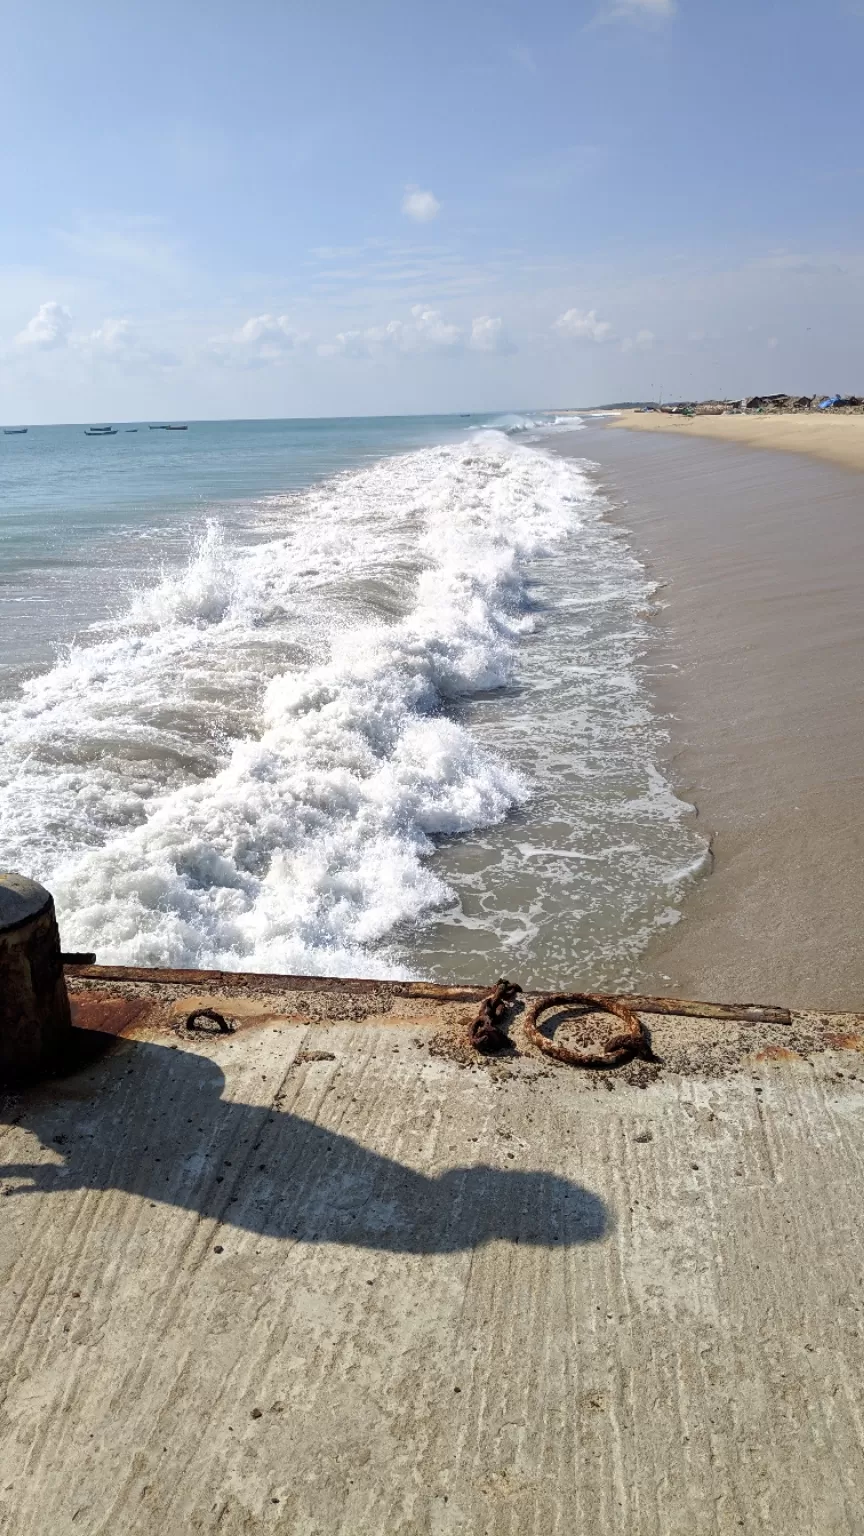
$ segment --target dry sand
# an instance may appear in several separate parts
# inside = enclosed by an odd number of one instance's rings
[[[786,452],[803,453],[859,471],[864,470],[864,415],[829,416],[822,413],[754,416],[698,416],[692,418],[626,411],[609,422],[610,426],[654,433],[681,433],[725,442]]]
[[[811,460],[705,441],[690,426],[660,427],[658,434],[606,431],[599,426],[558,440],[558,450],[601,460],[603,484],[620,510],[615,513],[661,585],[656,654],[649,660],[659,706],[671,718],[672,746],[668,770],[683,795],[698,807],[698,826],[714,843],[714,873],[700,881],[685,904],[685,919],[649,949],[639,990],[668,990],[683,996],[841,1009],[864,1007],[864,883],[862,879],[864,792],[864,717],[860,703],[864,673],[864,476]],[[860,436],[864,461],[864,419],[835,424]],[[769,431],[782,422],[736,423],[728,425]],[[708,419],[705,432],[725,427]]]

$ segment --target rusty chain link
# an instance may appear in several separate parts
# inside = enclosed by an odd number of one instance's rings
[[[521,987],[504,979],[499,979],[493,991],[483,1000],[478,1013],[470,1027],[470,1040],[474,1048],[485,1055],[510,1048],[511,1042],[499,1025],[506,1012],[521,992]]]

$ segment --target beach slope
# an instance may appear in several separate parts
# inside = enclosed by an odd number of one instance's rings
[[[802,453],[858,471],[864,470],[864,415],[834,415],[818,413],[699,416],[690,417],[626,410],[608,422],[608,426],[642,432],[678,434],[708,438],[717,442],[784,452]]]
[[[679,995],[841,1009],[860,1007],[864,996],[864,961],[860,941],[864,912],[860,874],[864,809],[864,743],[860,699],[864,652],[864,612],[860,596],[864,557],[864,477],[835,465],[691,437],[692,424],[651,432],[586,431],[559,439],[558,450],[597,457],[614,519],[624,527],[658,585],[654,648],[646,659],[650,685],[671,733],[665,772],[697,811],[696,824],[713,851],[713,872],[697,880],[683,903],[683,919],[654,940],[643,958],[638,990],[671,990]],[[854,418],[838,425],[864,435],[864,418]],[[708,420],[705,429],[724,428],[725,419]]]

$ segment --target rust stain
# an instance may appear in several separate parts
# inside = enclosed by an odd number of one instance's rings
[[[77,989],[69,992],[73,1026],[79,1029],[115,1036],[128,1036],[146,1031],[170,1034],[185,1033],[189,1016],[216,1007],[229,1023],[231,1033],[275,1025],[312,1025],[315,1021],[308,1016],[294,1012],[281,1012],[263,1007],[260,1000],[225,998],[212,994],[193,994],[168,1002],[163,999],[131,998],[122,994],[93,993]],[[189,1035],[196,1033],[191,1027]]]
[[[175,1030],[188,1028],[190,1018],[201,1013],[212,1016],[213,1011],[223,1016],[231,1033],[274,1025],[307,1025],[312,1022],[306,1015],[263,1008],[260,1001],[234,997],[225,997],[217,993],[197,993],[187,995],[169,1004],[159,1023],[163,1027]]]
[[[785,1061],[792,1060],[799,1061],[803,1059],[797,1051],[783,1046],[771,1044],[761,1050],[752,1054],[751,1059],[756,1062],[767,1061]]]
[[[864,1052],[864,1037],[855,1033],[826,1033],[824,1037],[825,1044],[830,1047],[836,1049],[854,1050],[860,1052]]]
[[[70,998],[72,1021],[75,1028],[119,1036],[123,1035],[142,1022],[142,1017],[152,1009],[152,1004],[146,1000],[117,997],[105,997],[77,994]]]

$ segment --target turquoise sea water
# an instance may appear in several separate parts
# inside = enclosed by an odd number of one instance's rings
[[[526,984],[624,984],[656,926],[671,921],[701,851],[658,765],[664,740],[641,673],[651,583],[620,532],[608,523],[592,465],[548,452],[550,435],[576,423],[523,413],[512,416],[196,423],[183,432],[120,429],[103,440],[71,425],[0,437],[0,864],[43,879],[55,893],[65,945],[120,963],[339,974],[416,974],[487,981],[506,971]]]
[[[246,504],[268,495],[297,490],[332,475],[385,456],[463,435],[470,422],[461,417],[381,418],[194,422],[184,431],[151,430],[147,423],[115,423],[117,436],[88,437],[82,424],[30,427],[25,435],[0,435],[0,693],[19,680],[23,670],[48,660],[53,646],[109,610],[127,584],[166,559],[179,557],[209,516],[226,514],[242,523]]]

